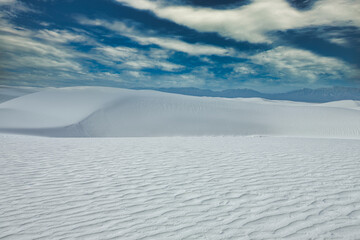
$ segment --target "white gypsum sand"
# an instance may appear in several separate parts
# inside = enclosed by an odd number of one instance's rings
[[[50,89],[17,97],[0,104],[0,132],[55,137],[59,138],[12,135],[0,135],[0,239],[360,239],[360,107],[358,101],[341,101],[319,104],[253,99],[230,99],[187,96],[149,91],[142,91],[96,87],[74,87],[72,88]],[[69,137],[99,137],[93,138],[73,138]]]
[[[254,135],[347,138],[360,138],[360,107],[358,101],[342,101],[322,104],[304,103],[285,101],[274,101],[259,99],[245,99],[241,98],[233,99],[188,96],[145,90],[133,90],[99,87],[70,87],[72,88],[50,89],[30,94],[7,101],[0,104],[0,132],[61,137],[115,137],[188,136],[227,135]]]
[[[109,138],[49,138],[8,135],[0,135],[0,239],[360,239],[360,140],[323,139],[272,137],[211,137]]]

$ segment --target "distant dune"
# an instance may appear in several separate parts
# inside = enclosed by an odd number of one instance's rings
[[[360,88],[342,87],[334,87],[330,88],[326,88],[310,89],[306,88],[292,91],[288,92],[278,93],[264,93],[249,89],[230,89],[219,91],[215,91],[203,89],[193,88],[164,88],[152,89],[164,92],[175,93],[186,95],[195,96],[223,97],[226,98],[251,98],[256,97],[268,99],[273,100],[285,100],[305,102],[309,102],[320,103],[343,100],[360,100]]]
[[[73,87],[69,88],[50,89],[18,97],[0,104],[0,132],[59,137],[122,137],[145,136],[193,136],[216,135],[261,135],[284,136],[320,137],[343,138],[360,138],[360,105],[358,101],[341,101],[322,104],[267,100],[256,98],[245,99],[241,98],[232,99],[208,97],[197,97],[166,93],[149,90],[130,90],[114,88],[96,87]]]
[[[10,100],[14,98],[33,93],[44,89],[41,88],[29,87],[22,87],[6,86],[0,85],[0,103]]]

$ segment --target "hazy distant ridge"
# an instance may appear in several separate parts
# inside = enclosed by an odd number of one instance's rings
[[[196,96],[223,97],[228,98],[235,98],[239,97],[246,98],[250,98],[255,97],[268,99],[273,100],[285,100],[307,102],[314,102],[319,103],[335,101],[344,100],[360,100],[360,88],[336,87],[331,88],[327,88],[311,89],[306,88],[298,90],[282,93],[268,94],[249,89],[231,89],[220,91],[215,91],[203,89],[195,88],[160,88],[152,89],[164,92],[181,94],[185,95]]]

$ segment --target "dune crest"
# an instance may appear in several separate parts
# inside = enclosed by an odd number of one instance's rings
[[[257,99],[232,99],[188,96],[158,92],[149,90],[134,90],[100,87],[73,87],[67,88],[51,89],[22,96],[0,104],[0,132],[25,134],[58,137],[117,137],[148,136],[193,136],[216,135],[256,135],[349,138],[360,138],[360,110],[359,103],[355,101],[342,101],[322,104],[304,103],[285,101],[276,101]]]

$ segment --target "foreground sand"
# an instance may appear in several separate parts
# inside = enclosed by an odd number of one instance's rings
[[[282,239],[360,239],[360,140],[266,137],[201,137],[125,138],[48,138],[0,135],[0,239]]]

